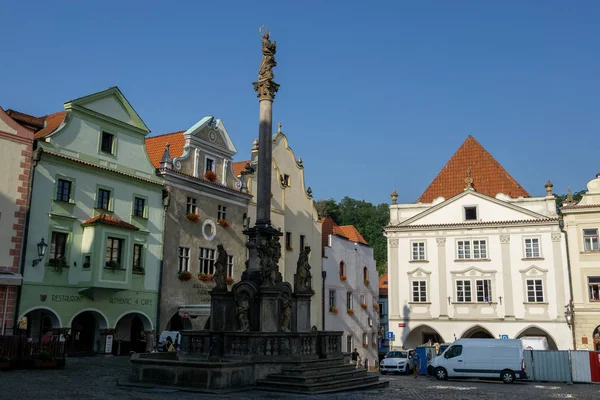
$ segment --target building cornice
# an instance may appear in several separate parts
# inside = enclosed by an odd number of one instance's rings
[[[157,173],[167,181],[164,183],[171,184],[177,181],[181,181],[192,184],[192,187],[186,187],[185,190],[191,190],[195,186],[205,189],[211,189],[229,196],[233,195],[239,198],[239,199],[248,203],[252,197],[252,195],[227,187],[216,182],[212,182],[202,178],[196,177],[177,171],[166,169],[157,169]],[[205,194],[205,192],[201,192],[201,194]]]
[[[409,230],[428,230],[439,229],[456,230],[468,228],[503,228],[507,226],[513,227],[518,226],[529,226],[533,225],[535,226],[548,225],[552,223],[558,223],[559,218],[547,218],[543,219],[521,220],[493,221],[488,221],[465,223],[432,224],[418,225],[404,225],[400,224],[394,225],[389,225],[383,228],[387,232],[399,232]]]

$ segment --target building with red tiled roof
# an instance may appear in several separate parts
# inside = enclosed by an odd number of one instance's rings
[[[164,181],[168,194],[164,200],[166,215],[164,227],[164,244],[159,328],[159,330],[204,329],[210,313],[210,298],[207,292],[214,287],[214,283],[205,277],[214,275],[217,244],[222,244],[228,256],[228,276],[234,281],[239,281],[245,268],[246,254],[246,236],[242,233],[247,222],[248,204],[252,196],[247,194],[232,169],[232,158],[237,152],[224,125],[221,120],[208,115],[187,130],[146,138],[146,148],[150,159],[158,174]],[[202,280],[201,288],[180,280],[177,275],[185,270]],[[181,318],[182,313],[187,313],[191,318]],[[191,262],[200,259],[200,263]]]
[[[27,234],[26,218],[29,202],[32,146],[33,140],[33,131],[28,127],[36,121],[26,121],[22,124],[12,116],[17,117],[14,112],[6,112],[0,107],[0,158],[2,162],[3,171],[0,177],[0,235],[3,239],[0,248],[0,335],[11,335],[17,318],[15,314],[16,310],[18,290],[22,283],[22,277],[20,270],[24,248],[23,239]]]
[[[473,181],[472,186],[477,191],[491,197],[495,197],[499,192],[514,198],[521,197],[530,197],[529,193],[508,173],[478,141],[469,135],[460,147],[430,184],[416,202],[429,203],[439,197],[448,199],[463,191],[464,187],[464,180],[468,170]]]
[[[23,283],[17,319],[27,319],[29,326],[44,327],[30,332],[35,335],[51,330],[71,330],[72,340],[67,345],[67,353],[82,352],[105,353],[105,329],[114,329],[116,335],[129,342],[129,348],[120,348],[122,352],[150,350],[156,325],[159,279],[162,257],[164,212],[162,179],[157,176],[145,150],[144,142],[149,130],[119,89],[115,87],[63,103],[64,110],[41,118],[18,112],[11,112],[15,117],[34,128],[36,149],[26,158],[32,161],[32,194],[28,230],[25,237],[29,247],[23,254]],[[145,337],[129,337],[132,331],[146,331]]]
[[[572,349],[571,333],[564,321],[563,309],[568,300],[568,275],[565,246],[565,237],[560,228],[551,183],[540,184],[541,197],[531,197],[476,140],[469,136],[416,203],[398,204],[395,190],[390,207],[390,222],[384,229],[388,250],[388,276],[389,330],[394,335],[393,348],[413,348],[425,343],[450,342],[456,338],[496,338],[503,334],[513,338],[532,336],[545,336],[551,349]]]

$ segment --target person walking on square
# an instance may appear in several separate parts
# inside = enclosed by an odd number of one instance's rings
[[[414,353],[413,353],[411,361],[414,372],[414,376],[415,380],[417,378],[419,374],[420,362],[420,357],[416,352]]]
[[[351,359],[354,365],[358,368],[358,363],[360,356],[357,350],[357,348],[355,348],[353,352],[351,354]]]

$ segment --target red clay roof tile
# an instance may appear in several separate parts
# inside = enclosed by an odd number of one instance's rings
[[[232,166],[233,172],[236,177],[240,177],[241,175],[241,173],[245,168],[246,163],[250,163],[252,161],[250,160],[244,160],[246,161],[234,162],[233,161]]]
[[[140,229],[135,226],[110,215],[103,213],[99,215],[89,219],[82,224],[84,226],[90,226],[98,223],[132,230],[138,231]]]
[[[58,129],[63,122],[66,115],[66,111],[62,111],[42,117],[45,123],[45,127],[34,134],[34,139],[40,139],[44,138],[52,133]]]
[[[183,135],[184,131],[175,132],[146,138],[145,141],[147,153],[151,161],[155,168],[159,168],[160,163],[167,143],[170,143],[169,152],[172,158],[182,156],[185,143],[185,140]]]
[[[439,196],[448,199],[462,192],[466,187],[465,183],[466,173],[469,167],[473,180],[473,188],[478,192],[494,198],[500,192],[513,198],[524,197],[530,197],[529,193],[509,174],[479,142],[470,135],[463,143],[423,193],[416,202],[429,203]]]
[[[322,220],[322,244],[325,248],[328,244],[328,234],[334,234],[343,237],[351,241],[368,245],[367,241],[363,237],[353,225],[338,226],[331,217],[323,217]]]

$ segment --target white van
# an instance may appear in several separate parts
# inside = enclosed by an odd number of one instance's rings
[[[515,379],[527,379],[524,367],[523,350],[521,340],[515,339],[458,339],[439,356],[434,359],[431,364],[434,374],[438,380],[443,380],[456,377],[499,378],[505,383],[514,383]]]

